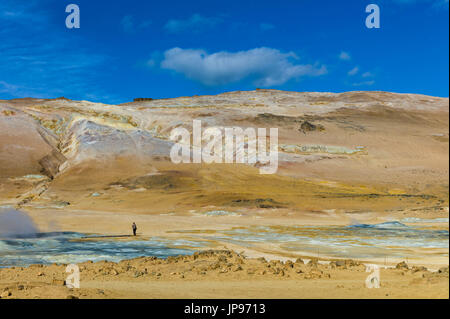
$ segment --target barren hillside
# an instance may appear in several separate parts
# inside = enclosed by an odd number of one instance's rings
[[[311,210],[328,208],[357,209],[391,209],[414,206],[443,207],[448,200],[449,99],[417,95],[379,92],[309,93],[258,90],[249,92],[233,92],[212,96],[200,96],[135,102],[122,105],[110,105],[63,99],[48,100],[36,99],[20,99],[0,102],[0,154],[1,202],[8,204],[59,206],[68,203],[74,207],[92,207],[91,193],[103,195],[97,205],[113,210],[122,209],[142,211],[182,209],[186,207],[211,205],[224,207],[235,206],[253,207],[266,206]],[[249,165],[171,164],[169,157],[171,143],[169,136],[172,128],[182,126],[191,129],[193,119],[201,119],[203,126],[279,128],[279,169],[276,175],[261,176],[258,169]]]

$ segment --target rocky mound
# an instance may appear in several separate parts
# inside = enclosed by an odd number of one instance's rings
[[[210,250],[196,253],[190,256],[170,257],[166,259],[159,259],[155,257],[145,257],[129,260],[124,260],[117,263],[105,261],[93,263],[87,262],[79,264],[81,283],[81,289],[69,289],[65,287],[65,279],[68,275],[65,271],[66,265],[58,265],[54,264],[49,266],[33,265],[26,268],[18,268],[0,269],[0,286],[1,298],[114,298],[119,296],[114,292],[106,289],[84,288],[82,283],[91,282],[126,282],[130,283],[147,282],[176,282],[180,290],[183,286],[182,282],[244,282],[251,279],[253,283],[281,281],[288,282],[316,281],[326,281],[335,285],[338,289],[342,284],[342,278],[347,275],[366,278],[366,267],[358,261],[350,260],[340,260],[329,262],[324,262],[314,258],[306,262],[301,259],[283,262],[278,260],[267,261],[263,258],[251,259],[233,251],[221,250]],[[412,284],[428,285],[448,281],[448,267],[432,273],[423,267],[409,267],[402,263],[395,268],[383,270],[382,278],[393,276],[412,280]],[[12,278],[16,278],[14,285],[4,284]],[[360,287],[364,287],[362,280]],[[390,287],[387,282],[385,286]]]

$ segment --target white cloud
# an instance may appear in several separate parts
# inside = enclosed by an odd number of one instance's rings
[[[7,29],[12,25],[32,25],[36,29],[40,29],[42,24],[47,23],[46,16],[42,12],[39,1],[30,0],[21,2],[12,0],[0,0],[0,24],[2,27],[0,31]]]
[[[370,72],[366,72],[362,74],[362,77],[366,78],[369,77],[373,77],[373,74]]]
[[[128,32],[132,31],[134,27],[133,18],[131,15],[125,15],[121,21],[121,25],[124,31]]]
[[[351,85],[356,86],[370,86],[374,84],[376,82],[373,80],[369,81],[367,81],[354,83]]]
[[[352,59],[351,58],[350,54],[344,51],[342,51],[339,55],[339,59],[347,61]]]
[[[355,66],[357,67],[355,67],[348,72],[347,74],[351,76],[356,75],[359,71],[359,67]]]
[[[8,83],[4,81],[0,81],[0,93],[8,93],[12,95],[16,95],[14,94],[18,91],[19,87],[15,85]]]
[[[171,33],[179,33],[185,31],[192,31],[197,32],[204,28],[213,27],[223,21],[218,18],[201,16],[200,14],[194,14],[187,19],[172,19],[167,22],[164,27],[165,30]]]
[[[121,23],[122,28],[124,31],[129,33],[137,31],[140,29],[143,29],[151,25],[151,20],[147,20],[140,22],[136,22],[133,16],[131,15],[127,15],[122,18]]]
[[[262,47],[246,51],[232,52],[221,51],[216,53],[210,54],[203,50],[173,48],[164,52],[164,59],[161,63],[161,68],[168,69],[184,74],[188,78],[210,86],[223,85],[240,81],[246,78],[251,78],[255,85],[266,87],[280,85],[292,79],[297,79],[304,76],[318,76],[327,73],[326,67],[322,65],[300,64],[294,64],[298,58],[293,52],[283,53],[276,49]]]

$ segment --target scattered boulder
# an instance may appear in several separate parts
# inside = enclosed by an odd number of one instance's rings
[[[313,270],[314,271],[310,271],[310,272],[305,274],[304,279],[320,279],[322,277],[322,273],[321,271]]]
[[[218,261],[223,263],[227,263],[227,258],[225,256],[221,255],[218,257]]]
[[[259,262],[263,263],[267,263],[267,260],[263,257],[261,257],[257,259]]]
[[[216,269],[220,268],[220,263],[218,262],[216,262],[214,263],[209,266],[209,270],[216,270]]]
[[[441,274],[448,274],[449,272],[449,267],[447,266],[448,267],[443,267],[438,270],[438,273]]]
[[[304,264],[304,261],[300,258],[296,258],[298,259],[294,262],[297,264]]]
[[[345,259],[345,265],[349,267],[355,267],[359,265],[359,263],[358,262],[351,259],[347,259],[346,261]]]
[[[170,257],[167,257],[166,261],[168,264],[177,262],[176,258],[172,256],[168,256]]]
[[[243,270],[243,268],[239,265],[237,265],[233,267],[232,270],[233,272],[237,272]]]
[[[271,270],[272,274],[277,275],[285,276],[283,275],[285,274],[284,270],[278,267],[275,267],[271,268]]]
[[[111,275],[116,276],[120,273],[115,269],[112,269],[109,273]]]
[[[411,270],[414,273],[421,272],[425,272],[429,270],[426,267],[422,266],[413,266]]]
[[[294,271],[299,274],[300,274],[304,273],[303,269],[299,268],[298,268]]]
[[[318,265],[318,259],[316,258],[311,258],[311,260],[309,261],[307,265],[311,267],[317,267]]]
[[[41,264],[33,264],[28,267],[30,269],[39,268],[43,268],[43,265]]]
[[[326,129],[322,126],[324,125],[317,124],[319,125],[315,125],[307,121],[304,121],[301,125],[299,130],[306,134],[306,132],[320,131],[324,131]]]
[[[66,284],[64,280],[53,279],[52,281],[52,285],[57,286],[65,286],[65,284]]]
[[[404,261],[401,262],[396,265],[396,269],[403,270],[408,270],[409,268],[406,262]]]
[[[223,268],[218,272],[221,273],[227,273],[228,271],[228,269],[227,268]]]

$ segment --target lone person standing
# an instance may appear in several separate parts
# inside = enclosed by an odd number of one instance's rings
[[[137,228],[136,224],[133,222],[132,227],[134,237],[135,235],[136,237]]]

